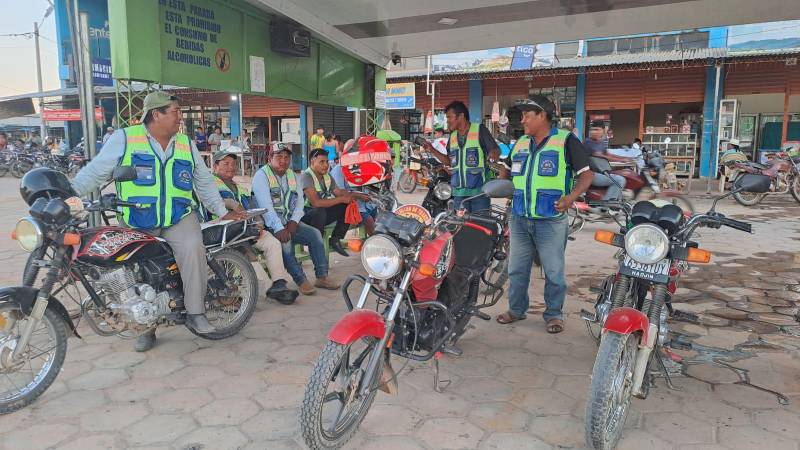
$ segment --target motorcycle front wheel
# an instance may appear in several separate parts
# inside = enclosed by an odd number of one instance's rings
[[[209,294],[206,303],[206,315],[211,325],[217,328],[215,332],[204,334],[198,333],[190,328],[193,333],[203,338],[214,340],[223,339],[237,334],[247,323],[253,315],[258,297],[258,281],[252,265],[244,255],[232,249],[223,249],[215,254],[211,264],[217,264],[222,276],[218,276],[213,270],[209,270]],[[216,289],[220,281],[225,285],[225,289]]]
[[[616,447],[621,435],[630,406],[635,362],[639,339],[638,333],[625,335],[607,331],[602,337],[591,377],[591,384],[585,414],[585,428],[587,444],[591,448],[598,450],[610,450]]]
[[[11,164],[10,171],[13,176],[17,178],[22,178],[22,176],[30,170],[34,166],[30,162],[19,160]]]
[[[371,355],[379,343],[377,339],[371,337],[357,340],[346,346],[329,340],[318,357],[309,381],[300,410],[300,424],[304,442],[313,450],[324,450],[341,448],[352,438],[366,415],[374,400],[377,390],[377,381],[383,369],[384,359],[382,354],[372,380],[363,379]],[[361,395],[360,388],[365,384],[371,387],[366,395]]]
[[[794,199],[800,204],[800,175],[796,175],[791,177],[789,182],[790,186],[790,191]]]
[[[19,306],[10,303],[0,304],[0,375],[0,414],[7,414],[18,410],[30,404],[49,388],[59,373],[64,362],[67,346],[67,333],[65,321],[53,309],[46,309],[41,321],[34,328],[28,346],[19,358],[12,361],[11,357],[23,331],[31,318],[23,313]]]
[[[744,206],[753,206],[758,204],[766,197],[767,193],[737,192],[733,194],[734,199],[740,204]]]
[[[416,188],[417,184],[416,176],[411,172],[405,171],[401,173],[398,183],[399,188],[403,193],[410,194],[414,192]]]

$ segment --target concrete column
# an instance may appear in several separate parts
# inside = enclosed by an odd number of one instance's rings
[[[301,104],[299,108],[300,116],[300,130],[301,148],[300,169],[303,170],[308,166],[306,155],[308,154],[308,135],[307,112],[308,106]]]
[[[482,79],[471,79],[468,83],[469,94],[468,105],[470,116],[470,121],[482,123],[483,117],[482,107],[483,103],[483,96]]]
[[[703,112],[703,133],[701,145],[700,170],[700,177],[716,176],[716,172],[718,153],[717,144],[717,140],[719,115],[718,108],[720,100],[724,97],[723,91],[725,74],[725,68],[723,64],[720,68],[718,92],[717,89],[717,66],[709,66],[707,69],[705,94]]]
[[[576,91],[576,113],[575,120],[578,131],[577,135],[580,140],[583,141],[585,137],[586,121],[585,95],[586,93],[586,73],[582,71],[581,73],[577,74]]]

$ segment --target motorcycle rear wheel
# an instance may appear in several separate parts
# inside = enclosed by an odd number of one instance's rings
[[[206,302],[206,314],[211,325],[217,328],[215,332],[204,334],[199,333],[190,328],[193,333],[200,337],[211,340],[219,340],[235,335],[244,327],[254,314],[256,303],[259,297],[258,292],[258,281],[252,265],[244,255],[232,249],[224,249],[214,254],[214,261],[220,265],[226,276],[225,282],[227,286],[235,286],[236,290],[233,295],[218,297]],[[210,270],[210,281],[217,276]],[[208,289],[212,289],[211,284]]]
[[[376,395],[378,380],[383,370],[384,358],[382,354],[372,381],[362,379],[371,355],[380,341],[370,337],[359,339],[346,346],[329,340],[318,357],[306,389],[300,411],[300,422],[302,435],[305,442],[312,450],[338,449],[345,445],[354,435],[372,404]],[[339,409],[334,411],[333,423],[327,430],[325,424],[325,406],[332,402],[339,402]],[[364,382],[372,388],[367,395],[361,395],[357,390]],[[334,391],[328,392],[329,387],[342,388],[341,392]],[[341,418],[348,406],[352,406],[347,413]],[[351,356],[354,352],[354,358],[351,364]]]
[[[11,164],[10,170],[11,174],[16,178],[20,178],[32,168],[32,164],[22,161],[17,161]]]
[[[789,182],[790,186],[790,191],[794,199],[800,204],[800,175],[796,175],[791,177]]]
[[[29,405],[48,389],[60,372],[67,351],[67,334],[65,321],[52,309],[46,309],[42,319],[34,330],[23,360],[16,367],[8,368],[0,366],[4,376],[0,379],[0,414],[12,413]],[[12,344],[17,343],[22,331],[22,326],[31,317],[24,315],[19,306],[10,303],[0,304],[0,318],[3,324],[0,330],[0,356],[5,360],[8,352],[13,351]],[[10,388],[3,388],[6,381],[12,383]],[[19,377],[16,382],[12,381],[12,377]],[[40,368],[35,372],[34,365]],[[30,371],[30,377],[24,374]],[[29,377],[31,381],[23,381]]]
[[[611,450],[616,446],[621,436],[630,405],[632,394],[633,375],[639,339],[638,333],[625,335],[612,332],[607,332],[602,336],[592,373],[590,389],[585,414],[586,421],[585,428],[587,444],[591,448],[598,450]]]
[[[399,177],[398,184],[399,188],[403,193],[410,194],[414,192],[417,185],[417,181],[415,175],[407,171],[403,171]]]
[[[733,194],[734,199],[740,204],[744,206],[753,206],[759,204],[766,197],[766,193],[737,192]]]

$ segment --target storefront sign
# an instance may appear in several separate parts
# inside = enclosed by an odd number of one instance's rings
[[[43,119],[46,121],[81,121],[81,109],[62,109],[58,110],[44,109],[42,113]],[[101,107],[95,107],[95,120],[102,120],[103,116],[103,111]]]
[[[376,110],[377,109],[386,109],[386,91],[384,90],[376,90],[374,100]]]
[[[415,100],[416,98],[415,83],[411,82],[412,83],[402,83],[386,84],[386,92],[385,109],[394,110],[415,109]]]
[[[533,44],[484,50],[437,55],[432,56],[433,73],[465,73],[514,70],[528,70],[535,67],[543,67],[552,66],[554,59],[555,43]]]
[[[113,86],[111,59],[101,58],[92,58],[92,77],[93,85],[98,86]]]

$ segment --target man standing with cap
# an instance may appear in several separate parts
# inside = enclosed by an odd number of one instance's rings
[[[213,213],[226,219],[239,219],[245,216],[239,212],[228,212],[220,195],[211,173],[204,164],[193,142],[178,130],[182,123],[182,114],[177,99],[163,92],[158,91],[147,94],[143,103],[142,124],[115,131],[103,147],[103,151],[82,170],[72,182],[78,195],[84,196],[104,185],[111,177],[115,167],[122,165],[135,167],[139,176],[138,180],[116,183],[116,190],[120,200],[152,204],[151,209],[121,208],[122,222],[133,228],[144,229],[165,239],[172,249],[182,278],[186,311],[186,326],[202,334],[215,331],[205,316],[205,299],[207,287],[208,271],[198,216],[193,213],[195,206],[191,191],[196,192],[203,205]],[[155,343],[155,327],[140,335],[135,347],[136,351],[148,351]]]
[[[291,148],[282,143],[277,142],[273,144],[268,163],[261,168],[253,178],[252,187],[253,193],[259,206],[268,210],[264,215],[265,227],[282,243],[283,263],[303,295],[312,295],[315,291],[315,287],[332,290],[338,289],[339,285],[328,279],[328,262],[320,231],[301,221],[304,214],[304,198],[302,189],[296,175],[289,167],[291,159]],[[316,281],[313,286],[308,280],[294,253],[294,244],[307,245],[315,269]]]
[[[244,211],[252,207],[249,192],[241,188],[233,179],[238,169],[238,153],[231,148],[225,150],[221,150],[213,155],[214,167],[213,171],[219,192],[225,203],[226,208],[231,211]],[[259,238],[253,246],[264,254],[269,275],[272,281],[272,286],[266,291],[266,296],[286,305],[292,304],[298,296],[298,291],[288,289],[287,282],[290,276],[286,270],[283,262],[281,244],[272,234],[262,229]],[[216,217],[211,213],[210,220]]]
[[[565,213],[571,206],[577,197],[587,190],[592,180],[588,156],[581,142],[571,132],[553,127],[555,107],[547,97],[536,95],[516,106],[522,113],[522,124],[525,132],[516,143],[507,162],[511,169],[510,173],[514,186],[512,206],[509,275],[509,310],[496,318],[498,323],[507,324],[524,319],[529,307],[528,289],[535,252],[538,252],[545,275],[544,299],[546,304],[544,315],[548,333],[558,333],[564,330],[562,309],[567,289],[565,278],[565,252],[568,233],[568,219]],[[579,177],[573,189],[573,176]]]

